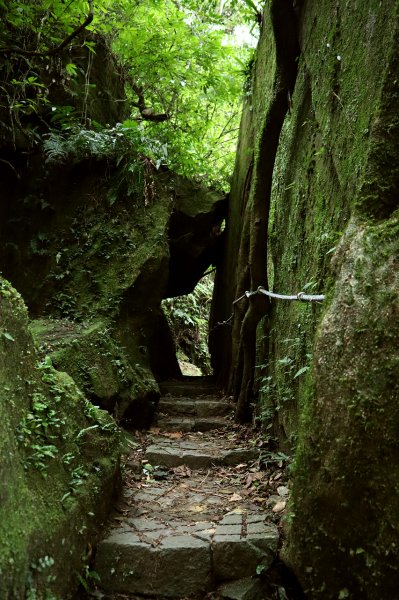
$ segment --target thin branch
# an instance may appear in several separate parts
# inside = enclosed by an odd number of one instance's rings
[[[20,175],[18,173],[13,165],[8,161],[0,158],[0,162],[6,164],[14,173],[17,178],[17,179],[21,179]]]
[[[10,47],[0,48],[0,53],[3,54],[10,53],[28,56],[44,57],[49,56],[53,56],[61,51],[89,25],[90,25],[94,17],[93,0],[88,0],[89,6],[89,12],[84,22],[80,25],[68,36],[61,43],[54,47],[42,52],[26,50],[19,48],[14,47]]]
[[[225,131],[231,122],[237,115],[238,111],[234,111],[227,120],[220,133],[217,139],[220,139],[222,136],[227,134],[234,130],[238,129],[239,128],[234,128],[233,130]]]
[[[141,117],[134,120],[144,120],[156,122],[162,122],[170,119],[170,115],[167,113],[156,113],[153,109],[146,106],[143,87],[135,82],[130,78],[129,82],[138,98],[138,102],[132,102],[132,105],[139,109]]]

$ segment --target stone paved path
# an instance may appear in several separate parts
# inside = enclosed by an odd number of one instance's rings
[[[116,598],[118,594],[129,594],[123,597],[151,596],[155,598],[204,598],[216,590],[212,597],[240,600],[261,600],[266,598],[257,573],[268,569],[275,558],[279,541],[275,508],[284,505],[288,490],[278,479],[268,484],[272,492],[267,501],[256,501],[250,487],[263,475],[258,468],[259,448],[240,438],[228,417],[231,406],[218,396],[212,385],[207,382],[202,385],[178,384],[163,386],[164,395],[159,406],[158,427],[140,438],[140,447],[132,440],[132,453],[128,460],[122,497],[105,539],[99,544],[94,568],[101,578],[101,585],[106,597]],[[194,432],[196,419],[217,418],[217,431]],[[178,425],[187,421],[191,424],[187,429]]]

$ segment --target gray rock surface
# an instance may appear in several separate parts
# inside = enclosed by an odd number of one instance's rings
[[[234,524],[223,519],[217,527],[212,541],[213,545],[213,562],[215,575],[218,580],[238,579],[256,574],[257,565],[262,565],[267,570],[270,566],[276,554],[278,541],[278,535],[275,525],[265,523],[264,516],[242,513]]]
[[[196,398],[200,396],[214,396],[220,394],[220,390],[211,378],[202,377],[200,378],[191,378],[180,380],[174,380],[162,382],[160,385],[161,393],[168,396],[175,397]]]
[[[207,468],[213,465],[236,465],[243,462],[248,462],[256,460],[259,455],[259,451],[253,448],[224,448],[214,442],[203,441],[200,439],[196,442],[192,442],[184,440],[167,440],[161,439],[161,440],[149,446],[146,451],[145,457],[151,464],[172,467],[184,464],[193,469]]]
[[[158,405],[158,412],[163,415],[171,415],[178,416],[180,415],[204,418],[224,416],[231,412],[234,406],[232,403],[221,400],[222,399],[215,400],[213,396],[209,398],[191,399],[182,398],[182,399],[171,398],[170,396],[163,396]]]
[[[101,578],[102,587],[107,591],[124,592],[147,595],[160,595],[175,598],[179,598],[209,589],[211,581],[211,557],[209,543],[191,535],[179,535],[171,536],[165,535],[164,539],[146,539],[144,542],[139,534],[121,530],[113,533],[99,545],[96,561],[96,568]]]
[[[255,578],[249,577],[226,583],[219,587],[217,591],[218,595],[229,600],[265,600],[263,586],[260,580]]]
[[[220,417],[197,417],[189,418],[181,416],[177,417],[158,417],[157,424],[163,431],[180,431],[184,432],[197,431],[208,431],[225,427],[226,423],[224,419]]]
[[[213,588],[217,582],[255,576],[257,565],[262,565],[267,569],[275,557],[279,538],[278,530],[274,524],[267,523],[265,514],[245,512],[225,516],[219,523],[212,521],[199,521],[202,506],[197,503],[205,498],[193,495],[188,501],[192,509],[191,521],[187,515],[182,516],[175,507],[175,517],[169,521],[170,504],[166,499],[163,519],[160,512],[156,518],[143,516],[135,518],[127,518],[112,529],[108,537],[99,544],[94,570],[100,575],[102,587],[107,591],[181,598],[188,595],[201,593]],[[135,496],[138,504],[162,503],[160,493]],[[176,492],[177,506],[182,505]]]
[[[253,502],[240,486],[236,470],[251,464],[259,458],[259,450],[241,441],[227,428],[227,421],[219,417],[227,433],[181,433],[151,434],[151,443],[144,452],[128,459],[127,466],[132,465],[130,478],[125,485],[119,509],[104,540],[99,544],[94,569],[99,574],[104,591],[178,599],[196,595],[201,597],[225,581],[238,580],[221,588],[221,596],[235,600],[260,600],[258,579],[251,580],[259,564],[268,569],[276,554],[279,538],[278,530],[267,512]],[[212,413],[216,400],[200,400],[167,398],[168,409],[173,413],[173,404],[178,403],[178,413],[182,406],[188,410],[197,410],[199,405],[205,415],[200,419],[215,418],[207,416],[206,405]],[[137,465],[141,461],[147,478],[137,481]],[[186,417],[172,416],[181,425]]]

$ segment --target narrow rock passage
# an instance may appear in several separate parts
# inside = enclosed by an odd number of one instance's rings
[[[279,511],[272,512],[279,503],[283,507],[288,490],[282,483],[282,471],[259,472],[259,448],[244,429],[233,426],[229,416],[232,406],[219,396],[213,384],[172,383],[162,387],[164,395],[159,404],[158,426],[146,434],[133,436],[130,441],[131,453],[128,459],[122,497],[110,523],[109,530],[98,548],[94,568],[100,577],[102,589],[98,597],[109,598],[148,596],[158,598],[226,598],[246,600],[260,600],[265,597],[261,579],[256,575],[268,570],[275,558],[280,538],[276,523]],[[255,484],[262,483],[268,494],[261,497]]]

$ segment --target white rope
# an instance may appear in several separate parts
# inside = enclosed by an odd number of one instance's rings
[[[233,301],[233,306],[245,298],[249,299],[252,296],[260,294],[267,296],[271,298],[285,300],[293,301],[310,302],[314,302],[319,303],[325,301],[325,295],[321,294],[307,294],[304,292],[300,292],[294,295],[287,295],[279,294],[266,290],[261,286],[259,286],[256,291],[245,291],[243,295]],[[220,322],[216,324],[212,331],[219,326],[227,325],[230,324],[234,316],[234,310],[231,316],[227,320]]]
[[[265,290],[261,285],[256,291],[246,291],[244,295],[248,298],[254,295],[260,294],[265,295],[272,298],[285,300],[296,301],[294,300],[305,302],[321,302],[325,300],[325,296],[321,294],[311,295],[304,292],[300,292],[294,295],[287,295],[279,294]]]

